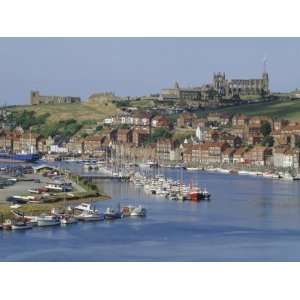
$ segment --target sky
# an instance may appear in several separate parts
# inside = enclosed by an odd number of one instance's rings
[[[267,70],[269,74],[271,90],[275,92],[293,90],[300,87],[299,77],[300,67],[300,38],[0,38],[0,105],[29,104],[30,90],[39,90],[42,95],[80,96],[83,100],[93,93],[111,91],[120,96],[139,96],[159,92],[161,88],[173,86],[176,80],[182,86],[198,86],[212,81],[213,72],[225,72],[227,79],[242,78],[260,78],[263,70],[263,59],[267,57]]]

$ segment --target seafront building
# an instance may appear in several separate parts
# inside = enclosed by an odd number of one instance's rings
[[[264,116],[249,116],[242,114],[230,115],[219,112],[212,112],[204,116],[199,117],[194,113],[187,112],[180,114],[175,119],[170,116],[157,114],[155,115],[140,111],[109,117],[113,121],[109,123],[103,121],[101,131],[91,128],[89,134],[83,136],[76,134],[69,139],[45,138],[29,131],[18,127],[14,129],[1,129],[0,134],[0,150],[17,153],[22,152],[35,151],[44,154],[51,153],[59,155],[80,155],[103,158],[114,155],[122,160],[135,161],[153,160],[165,165],[179,163],[195,166],[219,165],[237,167],[245,167],[299,169],[300,163],[300,122],[286,120]],[[269,127],[269,132],[265,132],[261,129],[267,123]],[[168,137],[156,135],[160,133],[168,133]]]

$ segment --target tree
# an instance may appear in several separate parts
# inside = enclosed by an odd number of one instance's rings
[[[89,135],[85,132],[82,132],[80,135],[80,137],[84,139],[85,138]]]
[[[263,146],[272,147],[274,144],[274,138],[272,136],[268,135],[269,136],[265,136],[262,141],[261,143]]]
[[[37,116],[37,114],[33,111],[28,111],[24,110],[19,112],[14,112],[8,116],[8,123],[10,124],[14,124],[14,126],[19,126],[26,130],[27,130],[31,127],[35,126],[39,127],[45,124],[47,120],[47,119],[50,115],[51,114],[47,113]]]
[[[122,124],[117,127],[120,129],[130,129],[130,126],[127,124]]]
[[[171,138],[172,136],[172,134],[165,128],[158,128],[154,130],[153,131],[152,133],[145,142],[145,144],[147,144],[156,143],[158,139],[163,138]]]
[[[102,130],[103,129],[103,125],[98,125],[96,128],[97,133],[98,132]]]
[[[260,128],[260,131],[263,135],[265,137],[269,135],[270,135],[270,134],[272,130],[271,126],[269,122],[265,121],[266,122],[263,122]]]

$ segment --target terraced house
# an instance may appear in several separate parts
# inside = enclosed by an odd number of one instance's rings
[[[156,155],[158,160],[161,161],[168,161],[173,160],[172,157],[172,153],[176,148],[177,145],[176,144],[174,140],[162,138],[160,140],[159,138],[156,144]]]

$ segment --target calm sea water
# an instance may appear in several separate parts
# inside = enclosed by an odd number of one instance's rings
[[[148,195],[130,184],[105,181],[101,184],[107,193],[111,194],[114,199],[96,204],[101,210],[109,206],[115,207],[119,204],[142,204],[147,208],[148,216],[143,219],[128,218],[111,222],[82,223],[71,225],[67,227],[37,228],[23,232],[0,231],[0,261],[7,261],[300,261],[300,182],[287,182],[255,177],[223,175],[204,172],[191,172],[183,171],[183,177],[187,184],[191,178],[196,183],[206,187],[212,194],[211,202],[192,203],[188,202],[173,202],[166,199]],[[180,170],[164,170],[166,175],[180,179]]]

